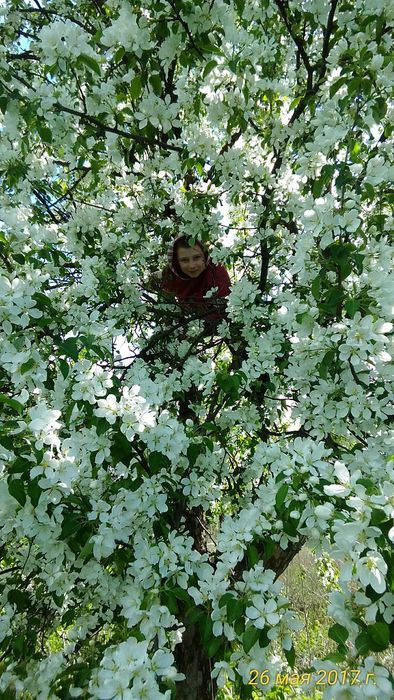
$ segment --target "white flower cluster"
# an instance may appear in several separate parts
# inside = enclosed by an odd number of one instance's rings
[[[47,65],[54,65],[58,59],[64,59],[70,57],[76,58],[83,53],[92,57],[97,57],[89,43],[89,36],[84,29],[69,19],[63,20],[57,20],[44,26],[40,31],[38,35],[40,49]]]
[[[146,20],[142,17],[137,23],[137,16],[132,10],[128,3],[123,1],[117,18],[111,22],[109,26],[105,28],[102,34],[101,40],[104,45],[112,48],[118,44],[128,51],[135,51],[137,55],[141,55],[141,50],[149,50],[153,47],[146,24]]]
[[[0,321],[7,321],[9,324],[2,328],[9,333],[11,328],[10,323],[18,327],[25,328],[28,326],[30,319],[39,319],[43,315],[41,310],[37,308],[37,302],[32,298],[34,293],[39,290],[43,280],[36,274],[25,278],[14,276],[10,277],[3,275],[0,278]]]
[[[183,678],[182,674],[178,674],[173,664],[174,660],[173,654],[169,651],[164,649],[159,649],[152,655],[148,653],[148,642],[138,641],[133,637],[129,637],[127,640],[115,646],[108,647],[100,663],[100,667],[94,674],[89,685],[90,696],[103,700],[131,700],[135,698],[144,696],[153,700],[170,700],[171,690],[163,692],[159,690],[158,680],[170,680],[175,681]]]

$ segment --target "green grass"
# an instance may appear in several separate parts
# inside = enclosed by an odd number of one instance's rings
[[[329,591],[336,587],[335,581],[336,577],[335,565],[327,559],[323,558],[316,561],[311,551],[304,547],[294,559],[280,578],[283,584],[283,593],[288,597],[291,607],[304,624],[304,628],[294,635],[293,642],[296,653],[297,674],[302,674],[304,669],[308,669],[316,658],[322,659],[332,652],[336,651],[336,645],[328,636],[328,630],[334,622],[327,612]],[[268,693],[257,689],[253,694],[253,700],[321,700],[322,692],[313,687],[294,683],[284,687],[277,687]],[[392,647],[381,654],[376,654],[376,659],[394,675],[394,651]],[[217,700],[241,700],[242,696],[236,694],[230,684],[218,694]],[[279,644],[272,650],[276,655],[283,656]]]

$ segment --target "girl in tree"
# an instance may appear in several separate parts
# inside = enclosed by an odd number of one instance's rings
[[[161,281],[161,289],[165,292],[174,295],[181,303],[187,300],[187,308],[192,311],[196,311],[197,316],[201,310],[201,316],[209,320],[219,320],[224,318],[224,305],[223,300],[230,292],[231,282],[227,271],[224,266],[212,264],[207,251],[198,240],[193,246],[185,236],[180,236],[173,242],[168,251],[169,264],[163,273]],[[212,290],[213,294],[206,298],[206,294]],[[209,313],[204,313],[205,307]]]
[[[189,318],[201,318],[204,322],[203,332],[199,335],[200,339],[213,335],[220,321],[226,318],[225,308],[226,304],[225,298],[230,294],[231,282],[227,271],[224,266],[212,263],[206,250],[201,242],[197,241],[192,244],[186,236],[180,236],[175,239],[168,250],[168,264],[162,273],[155,273],[149,280],[149,286],[156,291],[161,291],[177,299],[182,310],[188,314],[180,325],[187,326]],[[149,340],[149,347],[140,353],[140,357],[146,358],[151,350],[163,336],[163,329]],[[168,338],[168,332],[164,331],[164,335]]]

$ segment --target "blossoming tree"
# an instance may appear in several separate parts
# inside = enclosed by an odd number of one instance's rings
[[[375,656],[393,642],[393,464],[389,456],[390,381],[389,350],[393,293],[388,235],[392,225],[392,42],[393,6],[376,0],[93,0],[7,0],[1,3],[0,110],[1,137],[0,320],[1,343],[0,522],[0,688],[3,698],[211,699],[226,682],[228,697],[245,697],[272,688],[286,670],[310,674],[311,684],[320,668],[342,679],[324,688],[324,698],[392,698],[392,681]],[[213,259],[228,266],[233,282],[225,319],[209,334],[201,319],[148,285],[152,271],[159,268],[174,234],[194,235],[210,246]],[[300,623],[282,592],[279,576],[304,544],[338,562],[338,577],[328,605],[337,652],[302,669],[293,644]],[[346,669],[359,669],[359,680],[351,688]]]

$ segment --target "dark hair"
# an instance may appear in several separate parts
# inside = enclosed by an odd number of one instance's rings
[[[183,277],[183,274],[178,263],[177,256],[177,252],[180,247],[192,248],[195,244],[200,248],[204,256],[206,263],[209,259],[209,255],[208,252],[200,241],[191,239],[191,237],[185,236],[181,236],[175,239],[171,246],[168,250],[168,256],[169,268],[174,270],[179,276]]]
[[[202,244],[198,241],[196,240],[193,244],[192,239],[191,239],[185,236],[180,236],[175,242],[173,248],[173,252],[175,256],[177,252],[180,247],[184,247],[189,248],[193,247],[193,245],[195,245],[199,246],[205,257],[207,257],[207,252],[204,248]]]

